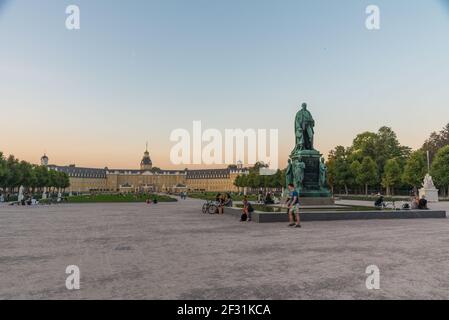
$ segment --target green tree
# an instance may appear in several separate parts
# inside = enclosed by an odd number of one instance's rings
[[[387,195],[390,195],[394,194],[394,189],[401,181],[401,168],[399,163],[398,160],[393,158],[386,161],[386,163],[384,167],[382,179],[382,186],[387,189],[386,190]]]
[[[415,193],[417,193],[417,189],[421,185],[427,170],[426,165],[426,154],[421,150],[413,152],[407,160],[405,164],[403,173],[402,177],[402,181],[406,184],[414,188]]]
[[[449,183],[449,145],[440,149],[436,154],[432,163],[431,174],[437,187],[440,189],[443,196],[446,196],[447,194]]]
[[[432,132],[430,136],[424,143],[421,149],[421,150],[425,152],[429,151],[431,163],[433,161],[434,157],[438,151],[440,149],[445,146],[449,145],[449,122],[439,133],[435,132]]]
[[[49,179],[49,175],[47,167],[43,166],[38,166],[35,168],[35,172],[37,181],[36,186],[41,190],[48,185]]]
[[[7,172],[5,185],[14,193],[15,189],[19,187],[22,181],[23,176],[21,171],[20,168],[19,160],[12,155],[11,154],[8,158],[6,163],[7,167]]]
[[[60,187],[64,190],[70,186],[70,180],[68,175],[64,172],[60,172],[60,179],[59,177],[60,183]]]
[[[240,188],[242,187],[242,177],[243,176],[239,175],[235,178],[234,183],[234,187],[235,185],[238,189],[238,192],[240,192]]]
[[[353,185],[354,185],[356,189],[360,189],[363,185],[363,183],[360,179],[361,164],[358,160],[354,160],[350,165],[351,176],[353,177]]]
[[[273,188],[283,188],[285,184],[285,174],[282,170],[278,169],[276,172],[276,174],[271,176],[270,179],[270,187]]]
[[[347,150],[342,146],[338,146],[329,153],[328,168],[328,180],[331,185],[332,190],[334,190],[334,187],[344,188],[346,194],[348,194],[348,185],[352,179],[349,163],[347,157]]]
[[[4,157],[2,152],[0,152],[0,188],[4,188],[6,187],[7,175],[7,163],[5,158]]]
[[[21,178],[19,184],[24,186],[26,189],[30,189],[35,187],[37,183],[37,181],[35,173],[33,166],[29,163],[25,161],[21,161],[18,166],[21,173]]]
[[[377,166],[373,159],[370,157],[364,157],[364,158],[361,164],[361,168],[358,177],[356,177],[361,184],[365,186],[365,193],[367,196],[369,186],[372,186],[378,183],[378,173],[377,175],[378,170]]]
[[[358,134],[353,141],[352,145],[349,149],[348,155],[350,162],[357,160],[362,163],[364,157],[370,157],[375,160],[376,155],[376,151],[378,148],[378,137],[376,133],[370,132],[363,132],[365,133]]]
[[[50,169],[48,172],[48,181],[46,187],[51,188],[52,188],[52,192],[53,190],[54,192],[55,188],[58,188],[58,178],[57,171]]]
[[[371,157],[377,165],[377,175],[379,181],[381,176],[382,178],[386,162],[390,159],[396,158],[402,168],[406,159],[412,150],[408,147],[400,145],[400,144],[394,131],[390,128],[384,126],[379,129],[377,133],[367,132],[362,133],[356,136],[351,147],[350,148],[347,156],[350,163],[356,160],[361,163],[365,157]]]

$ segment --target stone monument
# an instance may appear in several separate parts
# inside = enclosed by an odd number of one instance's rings
[[[23,190],[24,192],[24,188],[25,187],[21,186],[19,188],[18,198],[18,202],[20,202],[24,199]]]
[[[438,194],[439,189],[436,189],[435,185],[434,185],[432,177],[428,174],[426,174],[426,175],[423,182],[423,186],[419,191],[419,196],[422,197],[424,196],[427,201],[430,202],[437,202],[439,201]]]
[[[40,199],[44,200],[47,199],[47,189],[48,188],[44,187],[42,195],[42,198]]]
[[[293,183],[300,196],[302,204],[320,204],[325,205],[334,203],[333,199],[329,190],[327,182],[327,168],[320,152],[314,149],[314,133],[315,122],[309,110],[307,110],[307,104],[303,103],[295,118],[295,147],[291,153],[286,173],[286,184]]]
[[[424,196],[426,200],[430,202],[437,202],[439,201],[438,194],[439,189],[436,189],[435,185],[434,185],[432,177],[430,175],[430,154],[428,150],[427,153],[427,166],[428,172],[424,178],[423,184],[423,188],[419,189],[419,194],[420,198]]]

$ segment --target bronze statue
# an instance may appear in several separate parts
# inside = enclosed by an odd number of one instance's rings
[[[295,189],[300,190],[302,189],[303,185],[305,167],[305,163],[300,158],[293,160],[293,169],[294,185]]]
[[[314,149],[314,132],[315,122],[309,110],[306,103],[303,103],[295,118],[295,146],[289,158],[290,158],[286,172],[285,180],[288,185],[292,180],[296,191],[298,192],[300,198],[326,198],[328,203],[334,203],[331,199],[331,194],[328,188],[327,178],[328,172],[324,159],[321,159],[322,155],[318,150]],[[317,203],[321,203],[320,199]]]
[[[326,188],[327,186],[327,167],[324,161],[326,160],[323,158],[321,158],[320,165],[319,185],[322,188]]]
[[[286,186],[287,188],[289,184],[293,184],[294,178],[292,164],[291,159],[288,159],[288,164],[285,175],[286,177]]]
[[[294,152],[301,150],[313,150],[313,146],[314,130],[315,122],[311,114],[307,109],[307,104],[303,102],[301,110],[297,112],[295,119],[295,128],[296,142]]]

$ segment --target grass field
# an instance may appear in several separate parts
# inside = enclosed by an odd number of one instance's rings
[[[69,197],[68,200],[69,203],[112,203],[135,202],[145,202],[149,197],[152,201],[155,197],[159,202],[176,202],[177,200],[168,196],[151,194],[152,195],[144,194],[97,194],[95,195],[84,195]]]

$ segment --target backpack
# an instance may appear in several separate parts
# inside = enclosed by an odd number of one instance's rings
[[[241,221],[247,221],[247,214],[243,213],[241,216]]]

